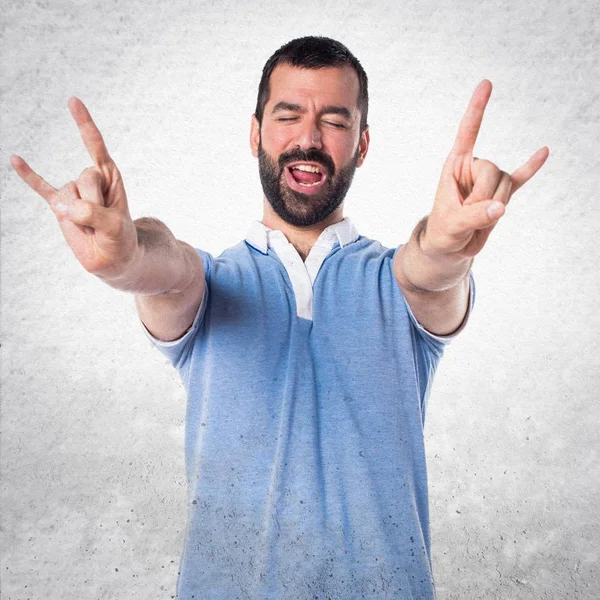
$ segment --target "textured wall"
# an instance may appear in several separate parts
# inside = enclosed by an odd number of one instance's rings
[[[430,401],[426,433],[430,470],[433,560],[440,599],[590,599],[600,596],[598,503],[600,488],[599,447],[598,176],[600,8],[596,2],[421,2],[334,1],[293,3],[90,1],[2,2],[2,98],[0,168],[2,188],[2,552],[2,599],[173,598],[184,525],[183,391],[175,373],[142,335],[131,297],[112,290],[83,271],[71,255],[47,206],[10,171],[8,156],[15,151],[57,187],[74,178],[90,163],[65,105],[68,97],[76,94],[86,102],[124,176],[133,216],[157,216],[181,238],[216,255],[244,237],[250,220],[262,217],[262,197],[255,163],[248,148],[248,130],[262,64],[273,50],[298,35],[321,34],[341,39],[360,58],[371,80],[371,150],[344,206],[360,232],[390,247],[406,240],[418,219],[429,210],[442,164],[473,89],[484,76],[495,85],[475,151],[510,172],[544,144],[552,151],[546,166],[516,195],[475,266],[479,300],[469,328],[452,344],[440,368]]]

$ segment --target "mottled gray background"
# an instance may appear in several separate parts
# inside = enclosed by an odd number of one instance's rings
[[[75,94],[87,103],[124,177],[134,218],[149,215],[163,219],[177,236],[216,255],[243,238],[251,220],[262,216],[262,198],[256,164],[249,151],[248,134],[262,64],[275,49],[293,37],[316,33],[341,39],[360,58],[370,78],[371,149],[345,204],[360,232],[390,247],[406,240],[418,219],[429,211],[442,166],[471,93],[483,77],[495,85],[475,152],[511,172],[543,144],[552,150],[546,166],[515,197],[474,268],[478,286],[477,306],[468,329],[451,345],[437,375],[430,402],[426,430],[430,475],[433,560],[440,599],[590,599],[600,597],[599,454],[598,180],[600,8],[595,1],[482,2],[358,1],[241,3],[237,2],[64,1],[11,2],[2,0],[2,96],[0,174],[2,189],[2,550],[2,599],[173,598],[185,518],[183,443],[184,393],[175,372],[143,336],[131,297],[111,289],[83,271],[64,242],[50,210],[9,170],[9,154],[17,152],[57,187],[74,178],[90,163],[65,104]]]

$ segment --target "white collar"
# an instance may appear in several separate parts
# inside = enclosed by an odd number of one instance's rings
[[[341,248],[357,240],[359,236],[359,234],[354,225],[347,216],[343,220],[325,228],[315,244],[328,246],[330,250],[337,240]],[[260,221],[254,220],[251,224],[250,228],[246,237],[246,241],[256,249],[264,254],[268,254],[268,248],[273,246],[273,238],[282,237],[289,242],[282,231],[270,229]]]

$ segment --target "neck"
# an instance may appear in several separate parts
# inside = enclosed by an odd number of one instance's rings
[[[282,231],[288,240],[294,247],[304,262],[310,251],[321,234],[327,227],[343,220],[343,205],[340,205],[327,219],[308,227],[299,227],[291,225],[280,218],[273,210],[269,202],[264,198],[264,209],[262,223],[271,229]]]

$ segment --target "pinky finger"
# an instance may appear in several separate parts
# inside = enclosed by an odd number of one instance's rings
[[[50,202],[52,197],[56,194],[57,190],[43,179],[42,177],[33,171],[29,165],[18,155],[12,155],[10,159],[11,165],[16,172],[27,185],[48,202]]]
[[[549,155],[549,148],[545,146],[541,148],[533,154],[525,164],[513,172],[511,176],[513,183],[511,195],[513,194],[533,177],[546,161]]]

